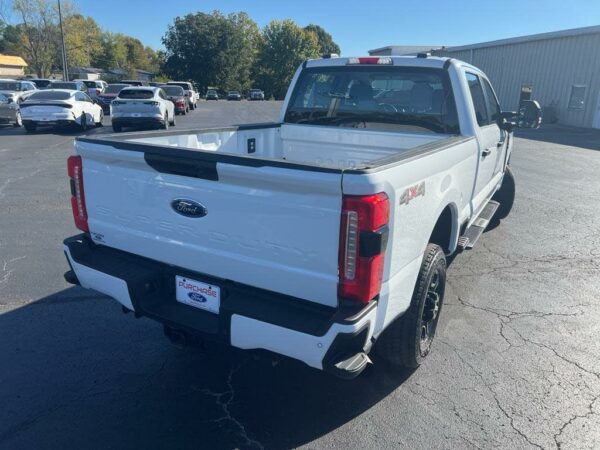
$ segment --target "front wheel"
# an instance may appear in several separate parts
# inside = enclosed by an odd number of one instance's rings
[[[102,127],[103,125],[104,114],[102,110],[101,110],[99,114],[99,121],[95,124],[97,128],[98,127]]]
[[[87,116],[84,112],[80,118],[80,122],[79,126],[81,131],[86,131],[87,129]]]
[[[431,243],[427,245],[409,308],[401,317],[397,319],[384,330],[376,345],[376,350],[381,357],[392,365],[413,368],[417,368],[430,352],[437,326],[444,298],[446,275],[446,260],[444,252],[440,246]]]
[[[503,219],[507,217],[512,209],[516,194],[516,185],[514,176],[509,166],[507,166],[504,175],[502,184],[499,190],[494,195],[492,199],[500,203],[495,215],[495,218],[499,219]]]

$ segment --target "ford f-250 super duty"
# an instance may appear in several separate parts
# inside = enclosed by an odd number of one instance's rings
[[[75,224],[84,233],[64,240],[64,248],[71,270],[64,275],[68,281],[113,297],[128,311],[163,322],[166,336],[180,342],[193,336],[220,340],[242,349],[263,349],[293,358],[347,379],[357,375],[368,365],[371,348],[390,363],[416,368],[431,348],[444,297],[447,255],[473,246],[494,215],[497,220],[509,214],[516,188],[509,164],[514,126],[537,128],[541,120],[537,102],[524,102],[518,112],[502,112],[489,80],[479,69],[458,60],[420,55],[416,57],[335,58],[306,61],[295,73],[277,123],[198,130],[79,138],[68,164]]]

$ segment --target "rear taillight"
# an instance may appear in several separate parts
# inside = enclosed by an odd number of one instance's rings
[[[347,65],[364,64],[388,65],[394,64],[392,58],[388,57],[352,57],[347,59]]]
[[[68,158],[68,174],[70,178],[71,198],[71,203],[74,220],[77,228],[85,232],[89,232],[87,211],[86,210],[83,182],[82,161],[81,156],[72,156]]]
[[[382,282],[384,263],[384,255],[388,237],[389,207],[389,198],[384,192],[367,196],[344,196],[342,208],[339,260],[339,286],[338,293],[340,298],[356,300],[362,303],[367,303],[379,294]]]

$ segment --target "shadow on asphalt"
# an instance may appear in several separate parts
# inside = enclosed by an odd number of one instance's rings
[[[524,129],[515,131],[515,136],[521,138],[545,142],[594,150],[600,150],[600,130],[588,128],[574,128],[555,125],[542,125],[538,130],[530,130]]]
[[[257,440],[266,448],[289,448],[308,443],[341,426],[370,408],[399,387],[412,373],[395,371],[381,364],[372,365],[357,379],[350,381],[341,380],[289,359],[275,361],[264,353],[246,352],[224,346],[210,347],[204,351],[194,348],[179,349],[164,339],[160,325],[144,318],[136,320],[132,314],[122,314],[117,303],[106,297],[78,287],[73,287],[0,315],[0,404],[0,447],[13,448],[254,448]]]

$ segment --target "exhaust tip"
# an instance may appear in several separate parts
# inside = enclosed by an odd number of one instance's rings
[[[67,283],[74,285],[80,285],[80,283],[74,271],[72,269],[64,273],[64,278]]]

